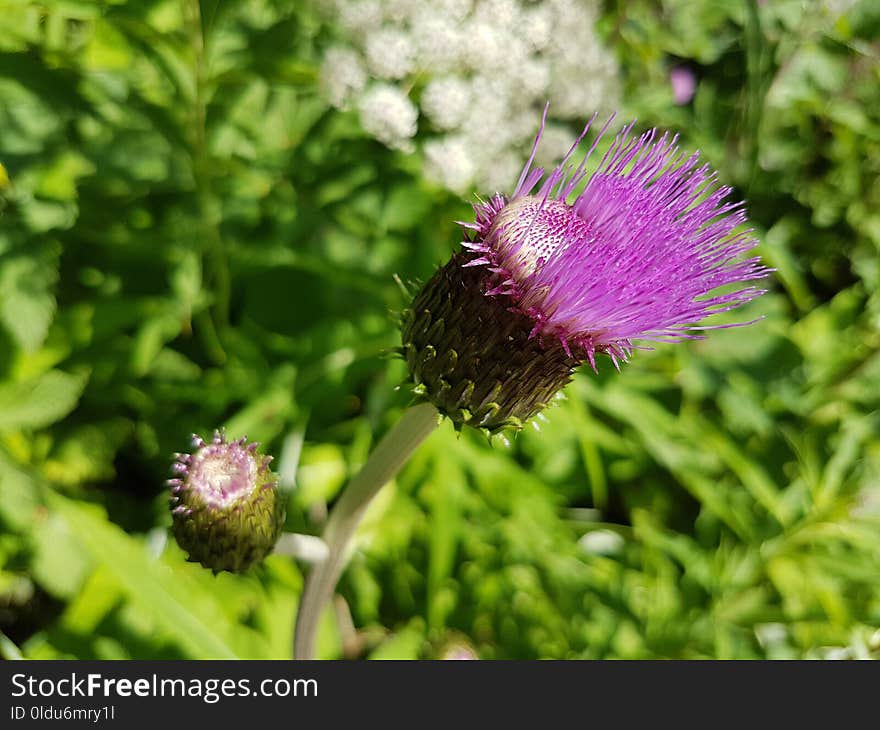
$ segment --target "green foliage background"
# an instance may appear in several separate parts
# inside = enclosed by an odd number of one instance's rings
[[[354,115],[329,111],[317,90],[317,63],[334,30],[310,2],[1,0],[0,25],[0,380],[0,654],[41,658],[288,657],[303,570],[280,554],[246,576],[216,575],[190,564],[169,539],[164,483],[171,453],[187,448],[189,434],[224,425],[232,436],[246,433],[275,455],[289,499],[288,530],[317,533],[333,498],[407,402],[401,364],[382,355],[398,343],[393,316],[407,301],[396,281],[423,278],[454,249],[468,204],[424,182],[419,158],[391,152],[363,134]],[[373,507],[321,637],[321,656],[431,658],[464,644],[484,658],[720,658],[870,656],[880,649],[880,73],[880,4],[861,0],[838,16],[831,3],[788,0],[745,2],[608,2],[599,29],[623,67],[623,116],[677,130],[686,149],[698,148],[748,202],[766,263],[777,268],[768,293],[738,317],[767,316],[749,328],[715,332],[707,340],[638,354],[620,375],[610,366],[580,374],[537,433],[528,429],[506,447],[443,425]],[[667,74],[678,62],[690,64],[700,81],[692,104],[675,106]]]

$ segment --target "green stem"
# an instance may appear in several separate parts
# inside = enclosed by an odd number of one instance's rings
[[[765,72],[767,43],[763,34],[757,0],[746,0],[747,16],[745,26],[747,86],[747,107],[745,113],[746,129],[748,133],[748,152],[750,160],[749,180],[748,185],[750,190],[759,172],[758,155],[759,157],[758,140],[762,119],[766,86]]]
[[[217,334],[228,326],[231,294],[231,276],[226,248],[219,227],[219,207],[214,200],[212,185],[213,172],[211,155],[207,138],[207,115],[208,79],[206,53],[206,41],[199,0],[190,0],[185,6],[193,61],[193,97],[190,118],[192,137],[192,168],[198,213],[202,234],[203,259],[206,263],[213,297],[211,326],[214,331],[206,338],[212,341],[209,348],[218,364],[222,364],[226,359]]]
[[[306,581],[297,615],[294,638],[294,659],[313,659],[318,623],[323,610],[330,599],[347,560],[349,544],[370,502],[387,482],[394,477],[425,438],[430,435],[439,423],[439,416],[435,406],[424,403],[411,407],[379,443],[359,473],[349,484],[332,510],[324,531],[324,540],[329,550],[325,560],[314,565]]]

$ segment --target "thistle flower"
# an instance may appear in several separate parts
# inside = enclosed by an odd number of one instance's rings
[[[596,119],[594,115],[557,167],[548,174],[532,165],[545,127],[546,110],[530,156],[510,197],[499,194],[475,206],[475,222],[462,223],[467,233],[463,251],[453,255],[416,296],[402,323],[403,353],[409,365],[415,393],[433,404],[459,427],[466,423],[492,432],[510,426],[517,428],[542,409],[584,361],[597,369],[596,354],[607,354],[617,368],[643,342],[672,342],[703,337],[700,331],[733,325],[699,325],[705,317],[736,308],[764,292],[742,284],[767,274],[757,258],[740,259],[757,244],[749,230],[736,231],[747,220],[742,203],[725,202],[732,189],[717,186],[715,171],[677,149],[677,138],[652,130],[635,137],[631,123],[618,133],[592,176],[585,166],[611,119],[578,165],[569,162]],[[733,284],[732,291],[714,291]]]
[[[193,454],[177,454],[171,468],[178,475],[169,481],[174,535],[180,547],[188,553],[189,558],[216,572],[223,571],[242,572],[271,553],[280,534],[285,515],[285,507],[277,489],[277,480],[269,468],[272,457],[256,454],[257,443],[248,444],[245,437],[228,443],[223,433],[215,431],[213,442],[207,443],[195,434],[192,439],[195,450]]]

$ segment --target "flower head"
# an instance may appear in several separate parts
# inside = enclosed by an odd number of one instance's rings
[[[417,296],[404,326],[404,348],[418,390],[454,420],[495,430],[531,418],[568,379],[573,369],[586,360],[595,370],[597,353],[606,353],[618,367],[641,342],[676,341],[701,337],[702,330],[735,325],[701,325],[706,316],[734,309],[764,292],[745,283],[767,275],[758,258],[740,258],[757,244],[748,230],[739,230],[746,218],[742,203],[725,201],[732,189],[716,185],[716,172],[676,147],[677,138],[652,130],[636,137],[631,123],[620,130],[592,175],[585,168],[608,124],[579,163],[570,161],[595,119],[594,115],[557,167],[548,174],[533,165],[544,127],[543,119],[531,154],[510,196],[498,195],[475,206],[475,222],[463,223],[469,234],[463,248]],[[441,363],[454,359],[455,366],[438,373]]]
[[[595,366],[594,353],[606,352],[615,360],[627,358],[635,340],[672,341],[700,337],[698,323],[711,314],[732,310],[764,292],[753,286],[711,296],[714,289],[764,277],[767,272],[758,258],[739,259],[757,244],[749,230],[735,231],[746,219],[742,203],[724,202],[732,189],[716,186],[716,173],[700,162],[698,152],[688,156],[676,147],[677,138],[651,130],[637,137],[632,134],[633,124],[623,127],[594,173],[588,176],[584,167],[596,143],[575,169],[568,161],[592,124],[592,119],[558,166],[548,175],[531,164],[542,133],[538,132],[533,153],[509,199],[499,195],[476,207],[476,222],[464,224],[477,235],[462,244],[476,255],[466,266],[485,265],[496,283],[487,294],[508,294],[519,309],[534,321],[533,334],[558,339],[568,352],[575,348]],[[583,191],[573,197],[574,190],[586,179]]]
[[[188,554],[191,559],[216,572],[224,570],[239,572],[262,560],[274,547],[283,525],[285,513],[284,503],[277,491],[277,480],[269,468],[272,457],[257,455],[257,443],[248,444],[246,437],[229,443],[221,432],[215,432],[213,440],[209,444],[196,435],[192,436],[195,450],[192,454],[177,454],[172,467],[177,476],[170,480],[173,530],[177,542]]]
[[[697,81],[693,70],[689,67],[680,65],[671,69],[669,76],[671,86],[674,100],[677,105],[684,105],[689,103],[693,97],[696,91]]]

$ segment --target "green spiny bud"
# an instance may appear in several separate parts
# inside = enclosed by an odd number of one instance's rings
[[[278,492],[276,479],[269,467],[272,457],[256,454],[257,443],[247,444],[246,437],[229,443],[222,433],[216,431],[212,442],[207,443],[197,435],[193,436],[194,453],[190,454],[177,454],[172,467],[177,476],[168,482],[172,490],[171,503],[174,536],[181,548],[187,552],[190,559],[214,571],[242,572],[263,559],[272,551],[283,527],[285,512],[284,502]]]
[[[518,428],[541,411],[569,380],[579,361],[566,350],[562,342],[532,337],[534,323],[524,314],[516,310],[506,296],[487,296],[488,279],[479,268],[465,266],[469,259],[468,254],[456,254],[445,266],[441,267],[416,296],[410,308],[404,312],[402,323],[402,353],[408,365],[416,396],[433,404],[459,428],[466,424],[494,433],[505,428]]]

